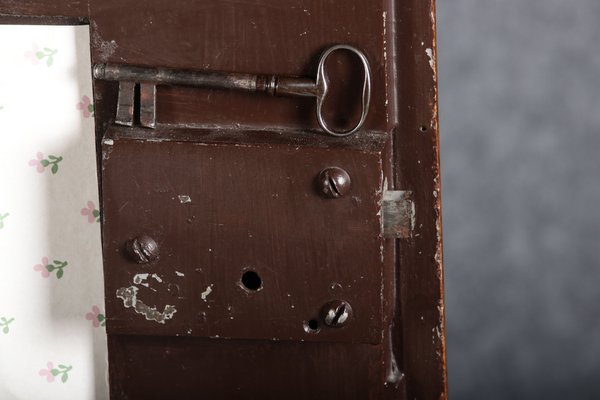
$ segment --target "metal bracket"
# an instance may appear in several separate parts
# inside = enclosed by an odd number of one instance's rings
[[[412,237],[415,221],[415,205],[412,191],[400,191],[386,190],[383,195],[381,210],[382,216],[382,236],[386,238],[402,238],[404,239]]]
[[[117,108],[115,123],[119,125],[129,126],[133,126],[136,121],[139,121],[140,125],[147,128],[156,128],[156,85],[151,83],[139,83],[139,107],[136,101],[136,89],[138,83],[130,81],[119,81],[119,88]]]

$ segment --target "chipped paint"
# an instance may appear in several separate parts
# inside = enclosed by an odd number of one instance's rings
[[[103,142],[104,145],[110,146],[114,145],[114,140],[112,139],[104,139]]]
[[[383,11],[382,15],[383,33],[383,58],[385,63],[387,63],[387,11]],[[389,92],[388,87],[388,71],[386,67],[385,72],[385,93],[386,119],[386,123],[389,123],[389,115],[388,106],[389,102],[388,93]]]
[[[185,275],[184,273],[177,271],[175,271],[175,274],[180,277],[184,277]]]
[[[137,297],[139,289],[134,286],[120,288],[116,292],[116,297],[123,300],[123,304],[125,308],[133,308],[135,312],[145,317],[149,321],[154,321],[161,324],[165,324],[167,320],[170,320],[177,311],[173,305],[166,305],[163,312],[158,311],[156,307],[151,307],[147,305]]]
[[[192,201],[191,197],[188,195],[178,195],[178,198],[181,204],[191,203]]]
[[[149,284],[146,282],[144,282],[148,279],[149,275],[148,273],[138,273],[140,274],[136,274],[133,278],[133,283],[137,285],[141,285],[144,286],[149,287]]]
[[[153,279],[160,283],[164,282],[163,281],[156,273],[153,273],[151,276]]]
[[[429,60],[429,64],[433,71],[434,70],[435,72],[435,60],[432,48],[427,48],[426,47],[425,52]]]
[[[105,62],[109,60],[117,50],[118,46],[115,40],[108,41],[104,40],[99,30],[96,22],[92,20],[90,24],[92,29],[91,30],[92,34],[91,41],[92,47],[97,50],[99,56],[100,62]]]
[[[111,42],[102,42],[100,46],[100,53],[101,53],[100,57],[103,59],[107,59],[114,54],[116,50],[118,47],[117,43],[113,40],[109,41]]]
[[[382,15],[383,25],[383,53],[384,61],[387,61],[387,25],[386,21],[387,17],[387,11],[383,11]]]
[[[435,335],[433,341],[436,348],[435,354],[440,359],[442,367],[442,377],[445,390],[440,398],[446,399],[447,387],[446,354],[445,353],[446,346],[445,339],[445,313],[443,300],[444,296],[443,281],[442,229],[441,210],[441,191],[439,162],[440,158],[439,149],[438,112],[437,68],[437,63],[436,56],[437,52],[435,6],[435,2],[431,1],[431,7],[430,16],[432,36],[431,60],[430,65],[433,72],[432,79],[434,83],[433,92],[432,113],[431,125],[436,136],[433,151],[435,159],[433,184],[436,195],[434,195],[434,212],[436,235],[436,239],[434,260],[436,269],[436,276],[440,283],[440,289],[437,307],[438,314],[438,318]]]
[[[207,301],[207,297],[212,293],[214,284],[212,284],[208,286],[205,291],[201,293],[201,299],[206,302]]]

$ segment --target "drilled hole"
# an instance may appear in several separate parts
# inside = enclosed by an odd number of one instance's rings
[[[426,132],[428,130],[427,126],[423,125],[419,127],[419,130],[422,132]]]
[[[320,329],[319,323],[316,319],[312,319],[306,322],[305,321],[304,328],[305,332],[314,334],[318,333]]]
[[[241,281],[243,286],[247,289],[251,291],[255,291],[259,290],[262,286],[262,280],[258,274],[254,271],[247,271],[243,273]]]

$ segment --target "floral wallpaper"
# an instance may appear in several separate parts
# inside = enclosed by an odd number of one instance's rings
[[[0,25],[0,218],[0,379],[0,400],[79,400],[108,398],[106,341],[97,182],[88,27],[16,26]]]

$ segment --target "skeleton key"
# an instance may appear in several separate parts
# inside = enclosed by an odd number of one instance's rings
[[[258,92],[262,92],[277,96],[303,96],[316,97],[316,113],[318,122],[321,128],[330,135],[341,137],[350,135],[361,129],[368,114],[371,94],[371,73],[368,61],[363,52],[356,48],[348,45],[336,45],[327,49],[321,56],[318,66],[316,79],[239,73],[179,70],[164,68],[150,68],[124,65],[106,64],[95,64],[93,74],[96,79],[120,82],[119,101],[116,123],[131,126],[133,122],[134,87],[137,82],[141,84],[140,94],[141,100],[140,121],[143,126],[155,128],[155,107],[156,85],[177,85]],[[362,103],[360,120],[352,129],[342,131],[331,129],[323,117],[322,108],[328,93],[329,83],[325,67],[327,58],[334,52],[339,50],[347,50],[357,55],[363,66],[364,76],[362,92]]]

